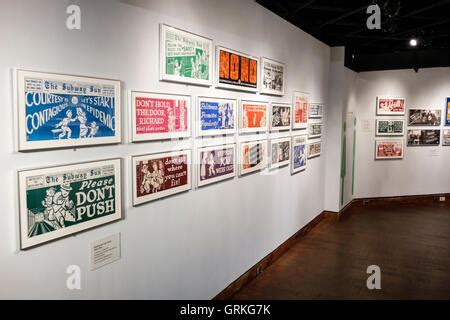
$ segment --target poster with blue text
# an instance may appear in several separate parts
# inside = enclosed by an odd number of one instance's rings
[[[200,97],[198,99],[198,127],[198,136],[208,136],[232,134],[236,133],[237,107],[237,100],[216,98]]]
[[[120,94],[120,81],[67,75],[17,70],[17,100],[19,139],[19,151],[72,147],[117,143],[121,143]]]
[[[446,100],[446,117],[445,124],[446,126],[450,126],[450,97],[447,97]]]

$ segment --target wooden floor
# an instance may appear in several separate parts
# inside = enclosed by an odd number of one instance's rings
[[[370,206],[354,209],[341,220],[326,220],[322,222],[291,248],[279,259],[248,285],[235,295],[232,299],[450,299],[450,209],[449,205],[432,204],[428,205],[387,205]],[[378,265],[381,269],[381,290],[368,290],[365,284],[369,275],[365,272],[369,265]]]

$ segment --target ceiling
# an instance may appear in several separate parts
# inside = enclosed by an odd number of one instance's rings
[[[330,46],[346,46],[346,56],[345,63],[347,67],[357,72],[364,71],[401,69],[413,69],[417,71],[422,68],[450,66],[450,0],[428,0],[424,1],[400,0],[255,0],[260,4]],[[366,12],[368,5],[378,4],[381,10],[381,30],[369,30],[365,24],[370,15]],[[418,47],[411,47],[409,43],[411,38],[418,39]]]

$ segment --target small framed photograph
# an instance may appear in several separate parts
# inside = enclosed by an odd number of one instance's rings
[[[309,123],[308,126],[308,137],[309,139],[318,138],[322,136],[322,132],[323,124],[321,123]]]
[[[236,144],[229,144],[227,145],[222,145],[206,147],[197,149],[197,159],[196,164],[197,168],[196,172],[197,178],[197,186],[200,187],[235,177],[237,168],[236,163]]]
[[[278,168],[284,166],[289,165],[290,161],[291,149],[291,137],[286,137],[282,138],[274,139],[270,140],[270,163],[269,168],[272,169]]]
[[[437,109],[408,109],[408,126],[440,126],[442,121],[441,119],[442,115],[441,116],[442,111]]]
[[[301,92],[294,91],[293,98],[293,129],[306,129],[308,126],[309,104],[309,94]]]
[[[308,159],[319,157],[321,154],[322,141],[315,141],[313,142],[309,142],[308,147]]]
[[[279,131],[286,131],[290,130],[292,126],[291,122],[292,118],[292,105],[288,104],[280,103],[271,103],[270,124],[270,132]]]
[[[385,115],[405,115],[406,107],[406,99],[404,98],[393,98],[377,97],[377,100],[376,115],[382,116]]]
[[[442,138],[443,136],[442,145],[445,146],[450,146],[450,129],[444,129],[443,132]]]
[[[135,142],[159,140],[169,139],[186,138],[191,137],[191,96],[156,93],[152,93],[133,91],[131,92],[132,122],[132,141]]]
[[[312,119],[319,119],[323,118],[323,108],[324,108],[322,103],[311,103],[309,106],[309,118]]]
[[[404,155],[404,143],[403,139],[376,139],[375,142],[375,160],[398,159],[403,159]]]
[[[284,95],[285,81],[285,64],[268,58],[262,57],[261,60],[261,75],[262,79],[260,92],[263,94],[282,96]]]
[[[376,136],[403,136],[405,133],[405,120],[403,119],[377,119],[376,122]]]
[[[191,150],[179,151],[160,153],[132,157],[132,172],[133,194],[133,206],[138,205],[183,192],[191,189]]]
[[[234,134],[236,132],[237,125],[238,103],[235,99],[212,98],[206,97],[198,97],[197,111],[197,130],[198,136],[210,136]]]
[[[410,129],[407,133],[407,147],[420,146],[440,146],[440,139],[441,129]]]
[[[239,146],[240,150],[239,171],[240,176],[254,172],[262,170],[267,168],[268,160],[268,144],[267,140],[259,140],[253,141],[241,142]]]
[[[241,100],[240,109],[240,133],[248,133],[267,132],[268,128],[269,103],[265,102],[250,101],[246,100]]]
[[[291,164],[291,175],[305,170],[307,165],[307,157],[308,159],[307,151],[308,141],[306,135],[301,135],[297,136],[293,136],[291,145],[292,149]]]

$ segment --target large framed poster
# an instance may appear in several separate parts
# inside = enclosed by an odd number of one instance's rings
[[[307,135],[300,135],[298,136],[293,136],[291,145],[292,149],[291,166],[291,175],[302,171],[306,169],[307,163]]]
[[[309,139],[321,137],[322,133],[323,124],[321,123],[309,123],[308,126],[308,137]]]
[[[184,95],[177,95],[131,91],[132,123],[132,142],[182,138],[190,137],[191,133],[190,127],[191,125],[191,97]]]
[[[138,156],[132,156],[132,173],[133,195],[133,206],[148,202],[182,192],[187,191],[191,189],[191,150],[178,151]]]
[[[96,78],[21,70],[17,70],[16,76],[17,80],[17,99],[19,142],[19,151],[25,151],[69,147],[76,147],[116,143],[121,143],[121,126],[120,81]]]
[[[270,169],[273,169],[288,165],[289,165],[290,161],[291,149],[291,137],[287,137],[283,138],[273,139],[270,142],[270,166],[269,164]]]
[[[236,132],[237,123],[238,105],[237,100],[233,99],[212,98],[206,97],[198,97],[197,116],[197,136],[208,136],[232,134]]]
[[[409,109],[408,112],[408,126],[441,126],[441,110],[425,109]]]
[[[267,140],[260,140],[256,141],[249,141],[240,143],[240,147],[239,174],[240,176],[265,169],[267,167],[268,159],[267,151],[268,144]]]
[[[445,146],[450,146],[450,129],[444,129],[443,132],[442,137],[443,135],[442,145]]]
[[[377,101],[376,112],[377,115],[405,115],[406,105],[406,100],[403,98],[391,98],[377,97]]]
[[[450,126],[450,97],[447,97],[446,100],[446,109],[445,120],[445,124],[446,126]]]
[[[259,59],[255,57],[219,46],[216,46],[216,87],[220,88],[231,89],[253,92],[257,92],[259,79],[258,63]]]
[[[270,131],[281,131],[290,130],[291,126],[292,112],[292,105],[288,104],[280,103],[271,103],[270,124]]]
[[[164,80],[171,81],[208,86],[212,86],[212,73],[213,65],[212,61],[213,53],[213,45],[212,40],[186,31],[163,24],[160,24],[160,80]]]
[[[377,119],[376,122],[376,136],[403,136],[405,131],[405,120],[403,119]]]
[[[27,248],[117,220],[121,219],[122,215],[121,198],[121,159],[116,159],[99,161],[60,166],[29,170],[19,171],[18,175],[19,183],[19,193],[21,249]]]
[[[311,103],[309,106],[309,118],[315,119],[319,119],[323,117],[323,104],[319,103]]]
[[[398,159],[402,159],[404,155],[404,143],[403,139],[376,139],[375,142],[375,160]]]
[[[229,144],[227,145],[211,146],[197,149],[197,168],[196,172],[197,178],[197,186],[199,187],[236,177],[236,144]]]
[[[293,129],[306,129],[308,126],[309,104],[309,94],[301,92],[294,91],[293,98]]]
[[[407,144],[410,148],[410,146],[440,146],[440,138],[441,130],[435,129],[431,130],[427,129],[410,129],[407,133]]]
[[[247,133],[266,132],[268,129],[268,121],[269,107],[269,103],[265,102],[249,101],[245,100],[241,100],[240,109],[240,133]]]
[[[260,91],[262,94],[275,95],[281,96],[284,95],[285,81],[284,83],[285,68],[285,64],[268,58],[262,57],[261,60],[261,74],[262,78]]]
[[[320,156],[321,154],[322,142],[320,141],[313,141],[315,142],[310,142],[308,145],[308,159],[314,158]]]

